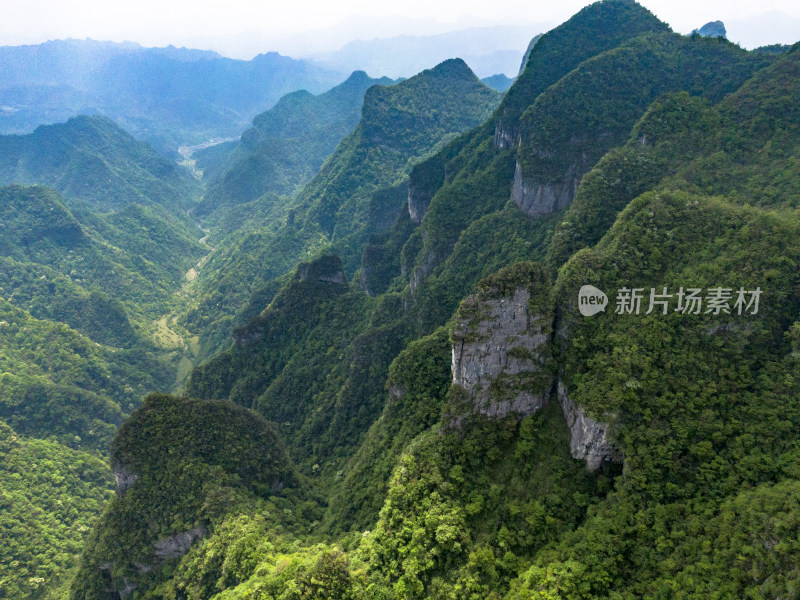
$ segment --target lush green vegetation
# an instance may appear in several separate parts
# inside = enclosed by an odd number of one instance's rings
[[[293,201],[268,196],[241,206],[280,216],[280,224],[258,230],[246,222],[245,208],[213,223],[216,228],[227,222],[248,231],[229,246],[223,295],[238,287],[237,275],[248,274],[250,299],[241,291],[237,318],[219,295],[203,309],[206,320],[221,308],[229,326],[238,318],[231,347],[195,370],[186,387],[190,396],[245,406],[273,422],[300,474],[292,491],[270,496],[233,483],[227,507],[202,522],[195,488],[212,477],[226,483],[247,460],[219,461],[214,475],[197,472],[182,450],[148,455],[138,472],[172,473],[183,463],[190,479],[163,495],[142,478],[111,506],[95,539],[111,539],[121,520],[157,516],[133,528],[141,553],[161,537],[202,526],[205,534],[185,553],[144,574],[131,567],[107,580],[118,589],[136,579],[134,597],[175,599],[304,598],[460,599],[794,597],[798,578],[797,432],[800,403],[800,274],[797,183],[799,52],[748,53],[724,41],[678,37],[635,3],[611,0],[588,7],[533,46],[525,69],[494,116],[462,136],[442,136],[438,148],[395,163],[390,150],[415,144],[419,133],[400,107],[423,108],[393,95],[405,92],[401,85],[367,91],[362,122]],[[520,287],[532,293],[527,309],[543,323],[546,367],[536,380],[551,400],[534,414],[491,417],[474,413],[450,374],[452,321],[481,320],[480,301],[505,302]],[[616,314],[616,290],[625,287],[676,291],[681,287],[762,289],[758,314],[730,312],[647,314],[648,292],[639,315]],[[548,183],[585,152],[588,170],[568,210],[536,218],[521,213],[510,196],[516,164]],[[606,423],[621,463],[606,462],[594,473],[577,456],[556,383],[586,417]],[[577,314],[577,290],[588,282],[609,293],[607,310],[589,319]],[[138,435],[143,448],[157,427],[133,419],[114,444],[117,449]],[[94,541],[83,556],[86,573],[120,552]],[[227,435],[228,425],[202,426],[196,438]],[[74,598],[96,598],[85,590],[77,577]],[[279,249],[269,261],[258,258],[263,248]],[[522,144],[505,144],[501,136],[514,134]]]
[[[0,448],[13,458],[1,479],[37,521],[2,552],[25,567],[0,574],[32,598],[202,600],[265,599],[498,600],[678,598],[794,598],[798,592],[800,505],[800,221],[798,217],[800,126],[800,50],[747,52],[723,40],[677,36],[640,5],[624,0],[593,4],[531,46],[525,67],[502,102],[456,59],[396,85],[368,87],[360,120],[324,163],[312,145],[264,179],[241,153],[263,151],[272,139],[310,139],[353,107],[344,87],[321,96],[296,93],[257,120],[229,162],[228,198],[203,223],[215,248],[193,284],[180,279],[206,249],[174,203],[136,201],[105,214],[84,198],[17,186],[0,190],[0,266]],[[543,184],[557,182],[575,164],[577,192],[569,208],[532,218],[511,198],[515,175]],[[164,352],[146,340],[154,320],[194,340],[192,353],[216,353],[192,372],[179,396],[143,393],[174,386],[179,350]],[[23,486],[43,485],[28,456],[52,454],[53,472],[66,473],[65,457],[76,457],[81,475],[56,480],[74,511],[54,508],[47,495],[26,497]],[[118,489],[86,542],[69,591],[64,580],[87,530],[63,528],[97,518],[109,489],[108,471],[90,491],[96,458],[109,451]],[[682,287],[709,291],[721,286],[731,291],[727,310],[676,311]],[[546,400],[542,407],[483,411],[470,378],[485,378],[486,393],[496,409],[526,391]],[[606,291],[610,305],[591,318],[579,314],[576,297],[586,283]],[[618,311],[617,289],[641,288],[639,314]],[[738,289],[761,291],[759,310],[736,310]],[[668,311],[649,310],[651,291],[671,294]],[[40,562],[32,550],[40,539],[52,540],[53,554]],[[591,467],[590,455],[609,443],[614,449]],[[33,594],[23,586],[39,577],[53,579]],[[111,288],[110,268],[126,280]],[[367,87],[359,75],[348,94]],[[312,110],[318,119],[291,120]]]
[[[282,492],[284,500],[299,483],[275,429],[259,415],[227,402],[208,402],[152,394],[122,427],[112,446],[111,461],[118,476],[117,495],[110,503],[97,534],[88,543],[89,552],[73,582],[71,595],[78,598],[95,597],[110,583],[120,589],[142,576],[151,582],[158,579],[160,564],[180,555],[180,538],[169,538],[177,532],[198,538],[229,512],[255,498],[268,498]],[[120,484],[119,474],[136,478],[130,488]]]
[[[322,94],[315,96],[304,90],[285,95],[273,108],[253,118],[253,127],[242,134],[240,142],[225,159],[225,165],[213,167],[211,173],[218,172],[217,178],[210,178],[203,172],[210,184],[204,200],[194,211],[198,214],[214,211],[231,203],[240,204],[255,200],[265,194],[290,195],[313,177],[320,169],[324,161],[335,149],[339,142],[353,130],[361,118],[361,108],[366,90],[374,84],[392,84],[390,79],[371,79],[362,70],[354,73],[343,83]]]
[[[800,399],[792,347],[792,319],[797,317],[797,262],[800,258],[796,218],[681,192],[662,191],[645,194],[631,203],[596,248],[576,254],[558,274],[564,325],[572,332],[562,349],[563,376],[571,395],[595,415],[613,415],[628,476],[618,479],[613,502],[602,506],[574,537],[565,537],[554,552],[543,554],[527,577],[540,584],[552,576],[553,569],[568,569],[581,579],[571,597],[609,594],[613,590],[633,596],[664,593],[672,588],[688,597],[702,597],[702,590],[719,589],[710,572],[676,581],[682,570],[704,569],[702,554],[716,551],[716,537],[699,537],[698,524],[745,490],[793,478],[795,442],[790,435]],[[748,290],[760,286],[764,294],[757,315],[718,314],[687,315],[679,313],[630,316],[611,314],[590,321],[574,315],[574,295],[587,280],[609,290],[628,285],[677,288],[684,282],[692,287],[741,286]],[[774,590],[758,567],[749,570],[737,561],[728,565],[725,584],[737,596],[753,586]],[[781,566],[773,573],[777,595],[791,589],[792,569]],[[764,548],[763,561],[796,561],[794,550],[784,547],[774,556],[771,548]],[[611,557],[602,548],[613,539],[613,547],[636,546],[639,551]]]
[[[381,415],[373,424],[347,468],[344,481],[331,501],[331,508],[327,516],[329,527],[340,528],[343,522],[360,529],[368,529],[378,512],[393,471],[404,448],[420,434],[432,427],[438,422],[450,383],[450,345],[447,329],[442,327],[429,336],[411,342],[391,363],[386,383],[387,397]]]
[[[78,198],[104,208],[117,208],[132,203],[156,203],[188,208],[199,192],[199,187],[190,174],[171,161],[158,155],[148,144],[136,140],[108,119],[101,117],[79,116],[61,124],[38,127],[34,133],[23,136],[0,136],[0,184],[38,184],[51,186],[69,198]]]
[[[262,290],[278,291],[270,283],[292,271],[298,263],[323,251],[334,251],[342,258],[348,277],[357,270],[371,235],[388,231],[406,206],[407,198],[404,181],[414,164],[445,145],[455,137],[485,120],[499,101],[501,95],[484,86],[462,60],[451,60],[395,85],[374,85],[365,92],[360,122],[327,159],[318,174],[295,196],[288,200],[271,193],[235,208],[224,217],[214,215],[216,236],[212,231],[212,243],[223,245],[205,265],[206,275],[198,281],[196,299],[183,321],[187,327],[211,339],[210,349],[224,348],[235,319],[236,311],[253,296],[263,300]],[[272,111],[264,115],[263,129],[274,128]],[[288,125],[288,133],[294,134],[298,125]],[[233,228],[240,229],[233,235],[223,233]],[[251,137],[258,139],[259,132],[256,126]],[[337,94],[348,92],[345,86]]]
[[[740,87],[767,59],[749,53],[722,38],[685,37],[671,32],[658,35],[639,37],[616,49],[587,60],[544,92],[524,112],[520,121],[520,149],[517,156],[523,178],[544,183],[562,181],[570,166],[581,174],[612,148],[625,142],[634,123],[658,96],[672,90],[684,90],[692,95],[718,100]],[[622,88],[630,91],[621,95]]]
[[[541,36],[527,54],[527,61],[523,64],[520,76],[505,97],[496,116],[498,123],[498,141],[509,147],[514,142],[519,129],[519,118],[538,96],[587,59],[618,47],[625,42],[644,34],[668,31],[669,27],[648,11],[643,11],[634,2],[616,0],[595,3],[585,8],[568,21]]]
[[[627,144],[608,153],[584,179],[573,203],[559,223],[547,255],[554,268],[564,263],[570,255],[582,248],[596,243],[613,222],[619,212],[634,198],[666,178],[669,185],[707,194],[723,194],[741,203],[788,208],[797,207],[798,164],[793,156],[798,119],[792,99],[797,92],[800,61],[796,50],[773,65],[760,71],[737,91],[714,106],[683,92],[666,95],[652,105],[636,125]]]
[[[64,597],[75,560],[109,497],[112,477],[106,464],[98,458],[53,442],[22,437],[0,420],[0,546],[0,599],[28,598],[34,599]]]
[[[226,398],[257,410],[279,426],[294,458],[306,473],[324,472],[334,476],[379,413],[384,401],[384,383],[390,363],[402,347],[404,325],[396,311],[397,299],[372,300],[362,291],[350,290],[342,272],[341,261],[335,256],[325,256],[312,263],[301,264],[290,282],[277,294],[263,314],[234,332],[235,346],[194,371],[187,385],[188,394],[205,398]]]
[[[5,443],[0,485],[2,492],[3,570],[0,574],[0,596],[11,598],[64,597],[82,545],[109,498],[112,479],[104,460],[120,424],[150,390],[172,388],[192,352],[176,333],[167,345],[156,335],[177,303],[185,272],[208,251],[196,239],[202,234],[184,213],[198,197],[199,185],[189,174],[103,118],[78,117],[65,124],[38,129],[33,135],[0,137],[3,182],[49,183],[64,194],[47,187],[14,185],[0,188],[0,417]]]

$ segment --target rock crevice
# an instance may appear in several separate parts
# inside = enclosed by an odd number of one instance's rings
[[[159,540],[154,543],[154,553],[157,560],[162,561],[180,557],[184,555],[195,541],[203,537],[206,533],[203,528],[197,527],[187,531],[178,533]]]

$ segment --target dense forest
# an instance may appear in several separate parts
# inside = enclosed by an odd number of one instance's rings
[[[682,36],[632,0],[601,0],[530,43],[520,72],[506,93],[487,86],[458,58],[397,82],[356,72],[335,88],[292,92],[255,118],[239,139],[193,153],[192,170],[165,157],[103,116],[82,116],[26,134],[0,137],[0,345],[0,600],[380,600],[787,599],[800,597],[800,46],[746,50],[720,37]],[[581,303],[589,285],[599,306],[589,314]]]

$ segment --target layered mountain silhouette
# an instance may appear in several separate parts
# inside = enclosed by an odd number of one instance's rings
[[[35,46],[0,47],[0,133],[30,133],[37,125],[61,122],[77,114],[100,114],[111,118],[138,138],[146,140],[160,152],[176,152],[180,145],[199,143],[211,138],[237,136],[254,116],[272,105],[288,92],[301,89],[319,93],[342,81],[346,76],[301,60],[296,60],[273,53],[260,55],[249,61],[227,59],[213,52],[174,48],[144,48],[136,44],[69,39],[52,41]]]
[[[332,598],[356,600],[794,597],[797,579],[800,483],[797,433],[800,429],[800,162],[800,45],[746,50],[719,36],[681,35],[631,0],[605,0],[587,6],[563,24],[529,41],[523,65],[506,94],[492,90],[461,59],[451,58],[402,81],[374,80],[361,71],[329,90],[293,91],[254,118],[239,140],[196,152],[193,176],[103,117],[83,117],[0,141],[0,343],[0,580],[9,598],[144,599]],[[580,310],[586,288],[608,299],[603,311]],[[215,61],[212,55],[166,50],[187,64]]]

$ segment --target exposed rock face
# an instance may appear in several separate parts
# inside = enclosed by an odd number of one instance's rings
[[[492,298],[482,298],[478,295],[472,296],[462,303],[453,335],[452,366],[453,383],[463,389],[465,397],[457,410],[475,413],[494,418],[501,418],[513,413],[523,416],[533,413],[546,403],[552,386],[550,363],[551,351],[549,337],[550,315],[535,314],[530,309],[531,291],[526,287],[519,287],[509,295]],[[461,420],[457,416],[450,426],[458,426]]]
[[[452,335],[452,387],[446,416],[443,421],[448,429],[461,429],[474,414],[497,419],[513,414],[523,417],[535,412],[557,397],[570,432],[570,453],[573,458],[585,461],[588,470],[595,473],[605,461],[621,461],[622,455],[610,437],[611,425],[590,418],[569,398],[565,385],[555,377],[552,334],[554,319],[547,276],[536,263],[523,263],[502,271],[480,284],[478,293],[468,297],[460,305]],[[562,329],[558,335],[565,336],[566,332]]]
[[[118,591],[118,595],[120,600],[124,600],[129,597],[136,590],[137,586],[135,582],[130,581],[126,578],[123,579],[125,584],[122,589]]]
[[[425,256],[422,262],[413,272],[409,280],[409,288],[412,295],[414,294],[417,288],[433,270],[436,264],[436,253],[431,249]]]
[[[124,496],[126,491],[137,481],[138,477],[137,475],[131,472],[124,466],[117,462],[113,467],[113,471],[115,479],[115,486],[117,495],[121,497]]]
[[[102,591],[106,594],[106,597],[112,600],[124,600],[129,597],[136,588],[136,584],[125,577],[122,578],[122,587],[118,590],[114,583],[112,575],[112,563],[108,562],[99,566],[104,586]]]
[[[206,532],[201,528],[194,528],[185,532],[178,533],[158,541],[154,545],[156,558],[160,561],[163,561],[183,556],[189,549],[194,542],[204,536]]]
[[[417,224],[421,223],[423,217],[428,208],[433,194],[428,194],[426,190],[409,187],[408,204],[409,216],[412,223]]]
[[[507,149],[514,147],[517,140],[518,132],[518,128],[506,126],[502,118],[499,118],[495,127],[495,133],[493,139],[494,146],[498,148]]]
[[[609,438],[609,432],[610,426],[606,423],[596,421],[584,415],[580,408],[568,397],[567,390],[560,380],[557,385],[557,394],[571,435],[570,444],[572,458],[585,460],[589,471],[593,472],[599,469],[603,462],[620,460],[618,450]]]
[[[341,285],[345,283],[344,275],[341,269],[339,272],[328,275],[322,275],[319,277],[319,281],[322,282],[332,283]]]
[[[235,329],[232,333],[233,340],[236,346],[245,346],[253,344],[261,340],[265,334],[265,326],[257,320],[253,320],[253,322],[243,327]]]
[[[726,38],[726,29],[722,21],[717,20],[707,23],[699,29],[695,29],[692,33],[696,33],[704,37],[719,37]]]
[[[564,174],[564,178],[562,182],[544,184],[535,182],[526,181],[519,162],[516,166],[512,192],[512,198],[519,209],[531,216],[537,216],[549,214],[567,208],[574,198],[578,188],[582,174],[576,164],[571,165]]]
[[[445,182],[445,171],[441,156],[438,154],[416,165],[412,170],[409,176],[408,193],[408,209],[411,222],[415,224],[419,224],[427,211],[433,197]]]
[[[375,293],[370,287],[370,280],[373,272],[372,268],[370,264],[364,264],[364,261],[362,259],[362,267],[361,272],[358,283],[360,288],[370,297],[374,297]],[[365,253],[366,256],[366,250]]]
[[[310,280],[325,283],[331,283],[341,285],[345,284],[345,279],[341,261],[338,256],[331,255],[329,256],[323,256],[311,263],[303,263],[297,268],[296,278],[301,281]]]
[[[157,563],[162,563],[167,560],[181,557],[188,551],[193,543],[204,536],[207,532],[202,528],[194,528],[185,532],[178,533],[158,541],[154,543],[154,554]],[[109,562],[99,565],[105,585],[105,591],[109,598],[124,600],[129,597],[138,587],[137,582],[126,577],[121,577],[121,587],[115,585],[112,574],[113,563]],[[155,565],[136,563],[137,570],[141,575],[154,570]]]

